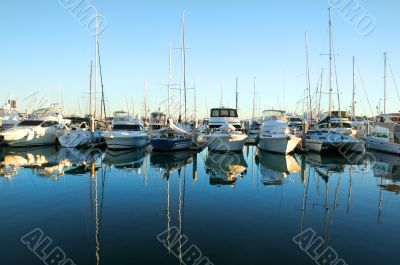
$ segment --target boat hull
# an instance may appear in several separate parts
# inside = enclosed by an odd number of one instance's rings
[[[118,136],[107,136],[103,138],[105,139],[107,146],[107,148],[112,149],[128,149],[142,147],[148,145],[149,141],[147,135],[142,135],[144,136],[133,136],[129,137],[129,136],[124,137]]]
[[[261,150],[266,151],[277,153],[286,154],[293,152],[298,144],[300,143],[301,139],[297,137],[293,136],[284,136],[280,137],[260,137],[259,141],[258,146]]]
[[[208,138],[208,149],[212,151],[220,151],[224,152],[231,151],[242,151],[247,137],[246,135],[225,135],[220,134],[216,135],[210,135]]]
[[[367,136],[364,140],[367,148],[370,149],[385,152],[387,153],[400,154],[400,144],[392,143],[394,142],[382,141],[377,139],[373,139],[368,137]]]
[[[58,137],[58,141],[61,146],[67,148],[72,148],[85,147],[89,146],[93,144],[94,145],[102,144],[104,143],[104,139],[101,134],[101,132],[93,132],[93,133],[86,131],[72,131]]]
[[[307,151],[316,152],[321,152],[322,148],[322,144],[323,145],[321,141],[311,140],[306,140],[306,147]]]
[[[185,150],[190,148],[192,144],[192,139],[190,138],[177,139],[159,138],[154,138],[150,140],[150,143],[154,150],[160,151],[179,150]]]
[[[48,132],[40,134],[36,133],[33,131],[23,131],[25,132],[18,133],[18,132],[13,135],[5,135],[0,137],[2,137],[1,142],[11,147],[39,146],[56,144],[57,135],[56,131]]]

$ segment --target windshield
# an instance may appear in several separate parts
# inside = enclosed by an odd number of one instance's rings
[[[263,112],[263,118],[266,119],[281,119],[285,118],[286,114],[284,111],[274,110],[266,110],[264,111]]]
[[[234,109],[212,109],[211,112],[211,117],[238,117],[237,111]]]
[[[21,122],[17,125],[20,126],[37,126],[39,125],[44,121],[40,120],[25,120]]]
[[[126,125],[118,124],[113,126],[113,130],[122,130],[137,131],[141,131],[141,126],[139,125]]]

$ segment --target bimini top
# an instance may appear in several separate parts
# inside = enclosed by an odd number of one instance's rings
[[[281,110],[265,110],[262,112],[263,116],[263,120],[281,120],[286,121],[286,112]]]
[[[238,118],[238,114],[236,109],[226,108],[213,108],[212,110],[211,108],[211,113],[210,117],[229,117]]]

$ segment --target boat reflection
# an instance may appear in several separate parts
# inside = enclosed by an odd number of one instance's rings
[[[138,148],[140,149],[124,150],[107,150],[103,162],[104,163],[119,169],[134,170],[140,170],[148,154],[148,148]]]
[[[192,151],[188,150],[184,150],[180,151],[176,151],[167,153],[165,152],[152,152],[150,155],[150,161],[151,167],[157,169],[161,170],[165,170],[164,177],[168,177],[174,171],[181,168],[186,165],[190,164],[192,161]]]
[[[64,167],[70,164],[68,161],[60,161],[57,150],[55,146],[43,146],[41,147],[34,147],[12,148],[8,149],[7,153],[4,157],[1,163],[1,172],[4,176],[11,177],[18,173],[18,171],[21,167],[24,168],[32,168],[34,174],[41,176],[53,178],[57,179],[60,176],[64,174]]]
[[[262,177],[262,183],[267,186],[284,185],[284,179],[290,174],[296,173],[300,171],[300,166],[296,160],[292,155],[285,155],[272,153],[258,150],[255,158],[256,162],[259,166]]]
[[[400,182],[400,156],[387,153],[372,151],[371,154],[375,157],[375,162],[372,167],[373,171],[375,177],[382,179],[378,187],[386,191],[392,192],[396,194],[400,195],[400,185],[397,183]]]
[[[103,156],[103,151],[97,148],[87,149],[62,148],[61,148],[58,153],[60,161],[69,162],[69,166],[64,172],[64,174],[69,175],[82,175],[87,173],[91,173],[93,170],[96,171],[99,169],[99,166],[96,166],[96,162],[101,160]]]
[[[235,152],[221,153],[210,151],[209,150],[205,164],[207,174],[210,175],[210,185],[234,185],[239,177],[242,178],[247,172],[247,164],[244,158],[243,152]]]

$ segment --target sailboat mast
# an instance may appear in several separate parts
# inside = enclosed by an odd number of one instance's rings
[[[96,99],[97,91],[97,67],[98,49],[98,44],[97,46],[98,40],[98,14],[96,14],[96,28],[95,45],[95,51],[94,76],[94,117],[96,117],[97,105],[97,97]]]
[[[169,74],[167,90],[167,112],[168,118],[170,115],[170,90],[172,79],[172,41],[170,41],[169,44]]]
[[[384,52],[384,111],[382,112],[386,113],[387,94],[387,52]]]
[[[92,62],[93,62],[91,59],[90,70],[90,79],[89,94],[89,113],[87,114],[92,115],[92,69],[93,67]]]
[[[196,92],[196,83],[194,80],[194,88],[193,86],[194,92],[194,121],[196,125],[197,122],[197,99],[196,95],[197,97]]]
[[[352,110],[352,116],[354,120],[355,116],[355,58],[354,56],[352,57],[353,61],[353,86],[352,99],[352,103],[351,108],[352,108],[351,112]]]
[[[319,92],[318,105],[317,116],[318,114],[317,118],[319,121],[320,116],[321,102],[322,92],[323,80],[323,76],[324,68],[322,68],[321,73],[320,79]]]
[[[332,26],[331,11],[331,7],[328,8],[329,12],[329,102],[328,115],[331,116],[332,106]]]
[[[236,111],[238,108],[238,79],[236,76]]]
[[[256,119],[255,118],[255,110],[256,104],[255,100],[256,88],[256,79],[254,76],[253,83],[253,105],[252,120]]]
[[[185,12],[184,10],[182,17],[182,74],[183,82],[184,100],[184,111],[185,123],[187,120],[187,104],[186,85],[186,75],[185,77],[186,72],[185,65],[186,61],[185,56]]]
[[[306,101],[306,105],[308,105],[308,110],[309,114],[307,116],[307,120],[309,117],[311,122],[312,121],[311,100],[311,90],[310,85],[311,87],[310,78],[309,62],[308,45],[307,32],[305,32],[305,41],[306,59],[306,99],[309,99]]]

